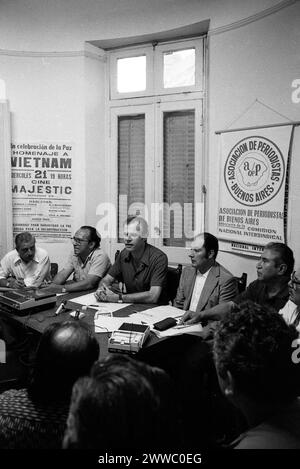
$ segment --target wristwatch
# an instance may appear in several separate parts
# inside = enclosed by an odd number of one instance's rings
[[[119,293],[119,296],[118,303],[123,303],[123,298],[122,293]]]

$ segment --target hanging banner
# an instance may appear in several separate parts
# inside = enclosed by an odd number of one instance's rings
[[[285,242],[284,235],[284,205],[286,172],[292,125],[232,132],[221,134],[221,169],[218,216],[218,237],[226,242],[225,250],[240,252],[251,255],[259,255],[268,242]]]
[[[23,231],[29,231],[42,242],[64,242],[72,236],[72,175],[73,145],[68,143],[13,143],[11,147],[12,195],[13,213],[13,228],[14,236]]]

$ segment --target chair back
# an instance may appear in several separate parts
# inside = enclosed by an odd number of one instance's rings
[[[168,267],[167,278],[167,296],[169,301],[173,302],[174,298],[175,299],[182,271],[182,266],[183,265],[179,264],[176,268],[170,267]]]
[[[246,290],[247,282],[247,273],[244,272],[241,277],[235,277],[235,278],[237,282],[238,288],[238,292],[241,293]]]
[[[58,264],[56,263],[51,263],[50,266],[50,271],[51,279],[53,279],[56,275],[58,271]]]

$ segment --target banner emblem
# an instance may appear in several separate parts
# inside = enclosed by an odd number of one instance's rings
[[[224,177],[227,188],[232,197],[241,204],[248,206],[257,206],[262,205],[274,198],[280,189],[285,177],[285,168],[284,159],[280,150],[275,143],[265,137],[257,136],[250,136],[239,141],[230,151],[226,160],[224,171]]]

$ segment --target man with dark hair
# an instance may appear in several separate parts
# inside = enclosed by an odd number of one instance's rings
[[[49,257],[46,251],[40,247],[36,247],[36,242],[34,236],[28,232],[22,232],[17,235],[15,239],[15,249],[6,254],[1,261],[0,268],[0,286],[11,288],[40,287],[43,282],[50,280],[50,262]]]
[[[96,287],[100,281],[106,274],[111,265],[109,258],[105,252],[100,247],[101,238],[94,227],[88,226],[82,226],[75,234],[72,240],[74,248],[74,253],[70,255],[64,268],[54,277],[52,286],[50,284],[50,289],[54,288],[58,291],[65,292],[69,292],[92,289]],[[66,283],[67,280],[73,272],[73,282]],[[61,284],[61,288],[55,286]]]
[[[178,411],[171,384],[167,375],[161,370],[136,361],[126,356],[113,355],[101,362],[94,363],[90,376],[77,381],[73,389],[67,428],[62,446],[67,449],[132,448],[140,449],[142,447],[152,449],[177,447],[180,442],[180,432],[178,424]]]
[[[238,304],[246,300],[250,300],[262,305],[272,308],[278,312],[286,303],[289,297],[288,284],[294,265],[293,251],[284,243],[272,243],[266,245],[257,266],[257,280],[250,283],[246,290],[237,296],[234,300],[219,305],[211,309],[207,309],[202,315],[197,312],[191,315],[187,315],[184,319],[187,323],[196,323],[204,319],[218,320],[226,313],[232,310]]]
[[[292,360],[293,346],[298,335],[294,327],[286,324],[281,316],[273,311],[249,301],[242,304],[234,311],[225,316],[215,334],[214,347],[214,358],[220,386],[226,397],[236,406],[240,409],[247,419],[249,430],[240,436],[232,445],[239,449],[300,449],[300,403],[297,397],[299,393],[299,365]]]
[[[167,256],[159,249],[147,243],[148,229],[147,223],[141,216],[130,216],[126,221],[124,225],[124,237],[125,249],[121,251],[113,266],[109,269],[108,273],[101,282],[95,296],[100,301],[138,303],[168,303],[165,290],[168,264]],[[117,294],[109,288],[116,280],[126,287],[126,294],[123,290]]]
[[[94,335],[87,326],[77,321],[51,324],[45,331],[41,339],[37,350],[31,378],[28,389],[9,390],[0,395],[0,449],[40,449],[61,448],[68,412],[73,384],[81,376],[88,375],[92,364],[99,358],[99,345]]]
[[[192,266],[186,267],[183,271],[174,304],[174,306],[185,310],[184,322],[196,316],[198,320],[197,322],[206,320],[205,311],[234,298],[237,294],[237,286],[236,281],[230,272],[228,271],[216,261],[218,250],[218,241],[216,237],[209,233],[205,232],[196,236],[191,245],[191,251],[189,255],[191,259]]]
[[[279,312],[283,317],[287,324],[291,324],[295,326],[300,335],[300,268],[298,267],[292,274],[289,283],[289,299],[283,308]]]

